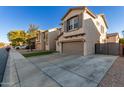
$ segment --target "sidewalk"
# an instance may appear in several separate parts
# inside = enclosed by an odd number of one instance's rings
[[[14,50],[11,50],[9,55],[10,55],[8,60],[9,60],[7,64],[6,69],[4,76],[4,78],[2,83],[2,87],[21,87],[19,86],[24,87],[55,87],[59,86],[58,84],[51,79],[45,75],[44,75],[42,71],[35,66],[21,55],[21,54]]]
[[[8,53],[5,48],[0,48],[0,85],[1,87],[1,83],[3,79],[4,74],[7,61],[8,57]]]

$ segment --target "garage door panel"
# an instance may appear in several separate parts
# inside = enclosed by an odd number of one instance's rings
[[[63,48],[62,46],[63,50],[63,53],[68,54],[79,55],[83,55],[83,42],[65,42],[67,43],[63,43]]]

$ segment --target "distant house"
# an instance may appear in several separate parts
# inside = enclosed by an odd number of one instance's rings
[[[68,11],[61,20],[62,20],[61,26],[62,28],[61,33],[57,38],[56,44],[57,48],[56,50],[60,52],[61,53],[70,54],[85,55],[94,54],[95,52],[95,44],[98,43],[106,43],[106,35],[108,27],[104,14],[95,15],[95,14],[90,11],[87,7],[76,7],[68,10]]]
[[[38,31],[37,36],[35,43],[36,49],[39,50],[44,50],[42,51],[51,50],[56,50],[56,39],[60,32],[60,28],[54,28],[52,29],[46,30],[42,30]]]
[[[119,38],[120,40],[119,33],[110,33],[108,34],[107,35],[107,42],[110,43],[119,43]]]

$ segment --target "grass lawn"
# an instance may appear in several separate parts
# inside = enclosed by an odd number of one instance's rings
[[[56,52],[54,51],[38,51],[36,52],[29,53],[23,54],[21,54],[25,57],[30,57],[35,56],[48,55]]]

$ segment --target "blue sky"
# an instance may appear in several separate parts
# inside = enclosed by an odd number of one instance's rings
[[[59,27],[61,22],[61,19],[67,11],[72,6],[55,6],[57,7],[49,6],[33,7],[20,7],[2,7],[1,5],[0,10],[0,41],[4,42],[8,42],[7,35],[8,32],[12,30],[27,30],[29,25],[30,24],[34,24],[39,25],[40,29],[48,29],[56,27]],[[119,32],[121,35],[121,32],[124,28],[124,7],[119,7],[96,6],[89,6],[88,8],[93,12],[96,14],[104,13],[106,17],[107,21],[109,27],[108,32]]]

